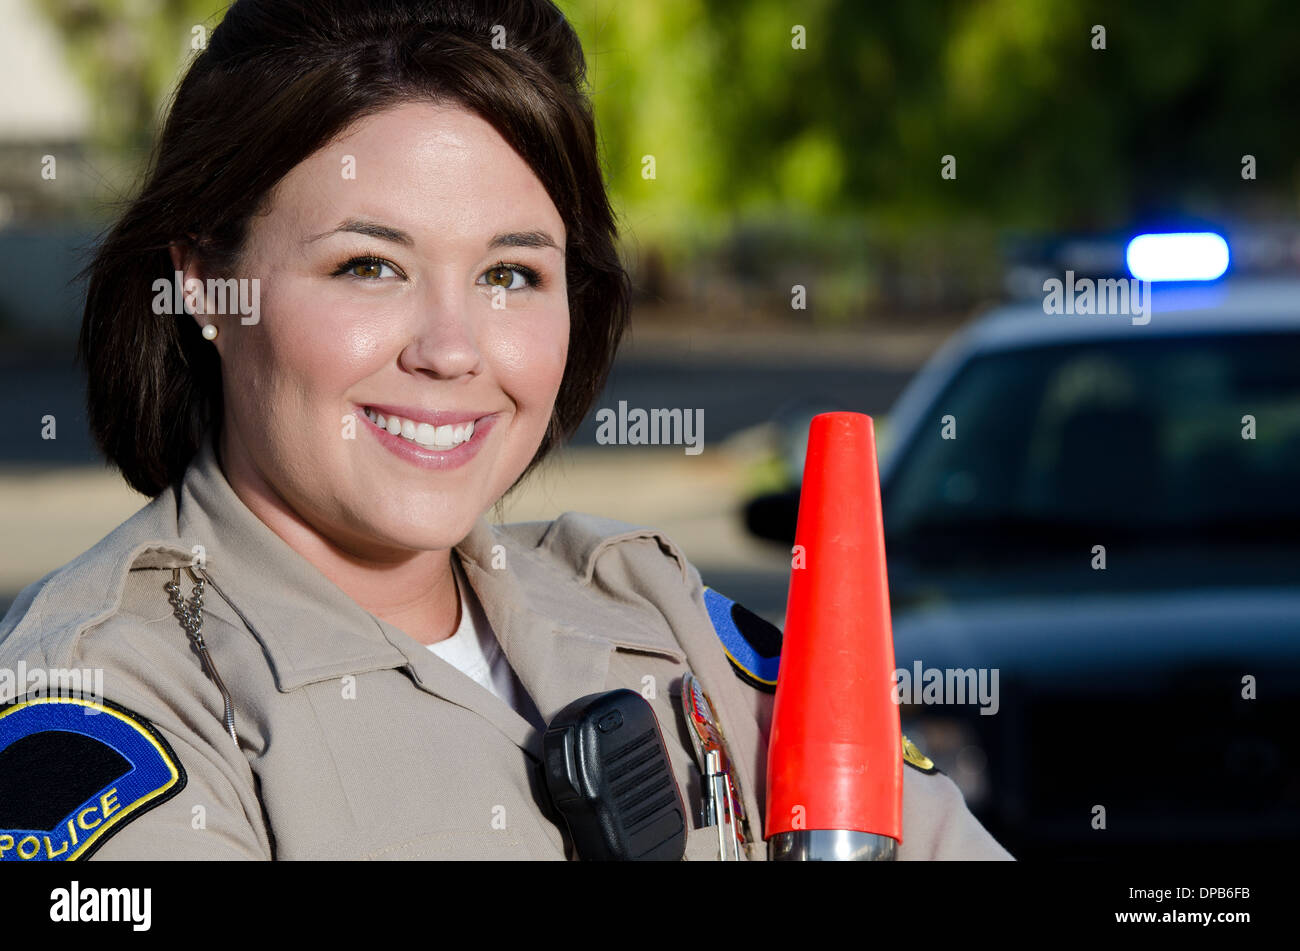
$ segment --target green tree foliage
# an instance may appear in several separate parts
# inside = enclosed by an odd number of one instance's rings
[[[559,0],[584,41],[611,180],[630,216],[650,232],[722,228],[732,215],[781,210],[811,216],[866,214],[900,224],[972,215],[1010,224],[1057,229],[1121,224],[1136,214],[1189,209],[1211,214],[1242,197],[1241,155],[1255,154],[1260,171],[1251,194],[1294,203],[1300,170],[1300,125],[1287,120],[1300,91],[1299,4],[1286,0],[1226,4],[1219,0],[1135,4],[1124,0],[932,0],[872,4],[855,0]],[[147,149],[168,94],[195,46],[195,27],[213,28],[227,7],[221,0],[35,0],[68,41],[70,60],[95,99],[99,144],[120,149]],[[940,179],[940,158],[957,157],[957,180]],[[1105,49],[1094,49],[1097,25],[1105,27]],[[655,158],[655,179],[645,178],[645,155]],[[795,49],[796,29],[804,32],[806,49]]]
[[[811,215],[862,214],[899,227],[973,217],[1007,225],[1051,230],[1124,226],[1140,215],[1184,212],[1217,215],[1246,200],[1281,202],[1292,213],[1300,170],[1300,127],[1286,118],[1300,91],[1299,6],[1290,0],[1226,4],[1219,0],[1135,4],[1124,0],[935,0],[869,4],[859,0],[679,0],[650,4],[621,0],[570,0],[562,4],[584,38],[614,182],[633,219],[670,228],[678,221],[777,208]],[[1260,180],[1243,184],[1240,173],[1243,154],[1257,156]],[[643,181],[639,161],[645,153],[658,157],[656,181]],[[948,182],[939,175],[941,156],[956,156],[958,177]],[[791,47],[794,27],[806,29],[806,50]],[[1105,49],[1095,48],[1094,26],[1105,27]]]

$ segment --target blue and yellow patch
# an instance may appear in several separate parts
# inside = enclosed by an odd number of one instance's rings
[[[126,709],[105,701],[57,697],[21,699],[0,707],[0,861],[65,861],[84,859],[133,819],[177,794],[186,784],[186,775],[170,746],[148,721]]]
[[[714,628],[738,677],[755,688],[771,693],[775,691],[783,633],[778,627],[709,587],[704,587],[704,603]]]

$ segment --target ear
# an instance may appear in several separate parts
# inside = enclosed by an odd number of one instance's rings
[[[174,272],[180,272],[181,295],[186,311],[200,328],[214,320],[211,316],[207,315],[203,293],[204,275],[201,263],[196,252],[197,235],[189,234],[186,241],[172,241],[169,246],[169,250]]]

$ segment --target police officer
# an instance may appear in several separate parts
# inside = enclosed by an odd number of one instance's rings
[[[92,264],[82,335],[91,428],[106,455],[151,503],[81,556],[22,592],[0,627],[0,667],[89,672],[96,687],[66,696],[27,688],[0,710],[0,859],[163,858],[574,858],[574,847],[548,801],[539,770],[542,727],[574,698],[623,686],[646,697],[657,716],[684,801],[700,803],[701,770],[679,696],[688,670],[706,691],[742,798],[748,858],[761,859],[768,673],[733,668],[708,612],[700,576],[672,542],[656,531],[571,513],[547,523],[493,526],[485,514],[579,424],[603,385],[631,305],[581,82],[582,53],[569,26],[548,1],[429,4],[391,0],[238,0],[183,80],[143,191],[109,234]],[[954,784],[913,755],[905,777],[902,858],[1006,857],[967,810]],[[692,825],[685,850],[689,859],[718,858],[715,830]],[[754,638],[770,660],[775,633]]]

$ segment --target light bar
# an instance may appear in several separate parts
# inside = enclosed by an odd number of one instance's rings
[[[1166,281],[1213,281],[1225,273],[1229,263],[1229,249],[1224,237],[1212,232],[1192,233],[1153,233],[1138,235],[1129,242],[1126,251],[1126,261],[1130,274],[1138,280],[1155,282]]]

